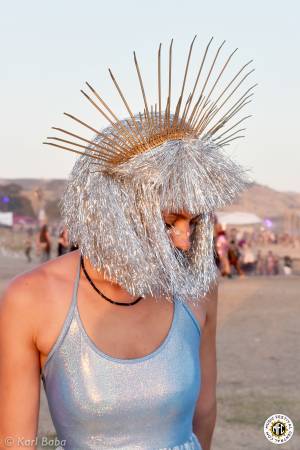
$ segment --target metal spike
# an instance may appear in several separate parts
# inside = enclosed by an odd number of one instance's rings
[[[68,131],[61,128],[56,127],[52,127],[52,129],[59,131],[66,134],[74,137],[78,139],[91,145],[97,146],[101,148],[101,145],[100,145],[94,141],[89,140],[82,137],[74,133],[72,133]],[[122,148],[116,141],[111,139],[107,136],[105,134],[99,133],[99,136],[104,140],[100,142],[102,142],[109,146],[113,148],[119,149],[124,152],[124,148]]]
[[[81,152],[74,149],[71,149],[67,147],[56,144],[49,142],[43,142],[43,144],[52,146],[64,149],[78,154],[81,155],[87,156],[91,157],[95,159],[103,159],[102,157],[86,154],[85,152]]]
[[[160,42],[158,53],[158,95],[159,113],[159,126],[161,132],[161,114],[162,110],[161,101],[161,48],[162,44]]]
[[[211,74],[216,62],[220,52],[222,48],[226,41],[224,40],[220,46],[219,47],[214,58],[211,66],[207,76],[206,78],[203,86],[199,97],[202,97],[206,88],[208,82],[210,78]],[[206,105],[204,104],[202,108],[203,109]],[[197,129],[197,124],[196,127]]]
[[[177,121],[178,123],[178,118],[180,113],[181,105],[183,97],[186,81],[189,67],[192,51],[195,39],[196,39],[197,35],[195,35],[190,45],[187,62],[186,64],[183,82],[182,85],[181,93],[179,97],[178,103],[177,103],[175,115],[174,119],[172,123],[172,125],[176,130]]]
[[[213,39],[213,37],[212,36],[209,42],[206,47],[201,63],[197,76],[195,82],[192,92],[190,105],[192,104],[192,100],[201,74],[206,58],[209,48]],[[190,124],[193,118],[193,110],[192,113],[188,120],[188,124]],[[187,109],[187,113],[188,115],[189,108]],[[197,101],[196,104],[198,103]],[[200,97],[201,99],[201,96]]]
[[[118,126],[123,131],[125,136],[129,139],[132,144],[133,146],[134,144],[139,142],[134,133],[133,135],[128,132],[128,130],[122,123],[114,113],[108,106],[100,96],[96,90],[87,82],[86,83],[86,84],[96,97],[107,110],[113,117],[116,122],[115,123],[111,122],[110,122],[115,129],[119,132]]]
[[[148,107],[147,100],[145,92],[141,75],[137,59],[135,51],[134,54],[134,59],[135,65],[139,80],[140,86],[141,89],[144,102],[146,115],[148,121],[149,129],[152,130],[151,121]]]

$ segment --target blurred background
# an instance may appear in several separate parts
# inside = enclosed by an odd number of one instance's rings
[[[215,49],[226,38],[226,55],[239,47],[234,64],[239,67],[253,57],[256,70],[252,79],[259,84],[248,113],[254,115],[247,124],[246,140],[233,141],[227,153],[248,170],[253,182],[233,205],[215,214],[215,258],[221,273],[217,339],[218,353],[218,416],[212,450],[272,449],[263,432],[264,421],[273,414],[282,413],[290,417],[295,426],[294,437],[284,445],[286,450],[300,450],[300,329],[299,324],[300,304],[300,154],[297,136],[300,89],[299,31],[300,7],[297,1],[216,1],[208,3],[191,0],[181,2],[173,0],[143,2],[135,0],[110,4],[95,0],[42,2],[30,0],[25,2],[1,2],[0,35],[2,45],[0,78],[1,150],[0,179],[0,291],[15,276],[41,263],[71,250],[60,216],[59,203],[66,181],[76,158],[73,154],[41,145],[52,126],[70,127],[62,112],[67,111],[100,128],[106,125],[105,120],[93,110],[79,92],[86,80],[92,82],[121,118],[126,114],[112,87],[107,68],[111,67],[125,91],[133,110],[141,110],[141,98],[134,69],[132,51],[137,50],[145,84],[151,97],[156,79],[156,57],[158,46],[162,41],[165,59],[170,41],[174,37],[174,90],[179,89],[188,48],[193,37],[197,33],[195,59],[201,55],[210,37],[214,35]],[[55,436],[45,397],[42,390],[39,436]]]

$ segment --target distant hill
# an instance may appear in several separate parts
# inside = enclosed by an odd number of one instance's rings
[[[65,179],[33,179],[27,178],[29,179],[23,178],[25,179],[19,178],[21,179],[0,179],[0,185],[15,184],[21,186],[24,192],[36,191],[39,188],[43,190],[45,194],[45,197],[56,197],[56,198],[60,196],[64,188],[66,181]]]
[[[281,217],[293,214],[300,215],[300,193],[290,192],[281,192],[259,184],[254,183],[253,185],[240,196],[234,204],[226,208],[226,211],[239,211],[256,213],[260,217],[265,218],[267,217],[272,218]]]
[[[0,184],[0,212],[7,212],[9,211],[19,215],[34,217],[35,214],[30,199],[23,195],[22,194],[23,190],[22,186],[18,183],[13,182],[6,184]]]
[[[234,204],[226,208],[226,211],[236,211],[251,212],[256,214],[263,218],[278,218],[292,215],[296,215],[300,217],[300,193],[288,192],[281,192],[259,184],[254,183],[248,190],[244,192]],[[55,218],[59,211],[55,207],[56,203],[61,197],[66,181],[63,179],[0,179],[0,188],[12,184],[12,188],[16,185],[22,188],[16,195],[30,200],[33,210],[35,211],[42,195],[46,206],[52,211],[51,215]],[[27,209],[28,204],[25,201]]]
[[[46,211],[47,215],[50,220],[59,219],[58,199],[61,198],[62,193],[67,180],[59,179],[0,179],[0,211],[12,211],[20,215],[27,215],[32,217],[36,216],[42,204]],[[9,198],[9,203],[3,201],[3,197]]]

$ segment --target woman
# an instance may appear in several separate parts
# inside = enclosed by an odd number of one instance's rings
[[[51,239],[49,233],[47,224],[44,224],[41,228],[41,229],[38,236],[37,245],[37,249],[39,255],[40,253],[41,263],[45,262],[49,260],[51,255]]]
[[[222,154],[218,139],[211,130],[209,139],[202,137],[207,125],[187,114],[191,104],[191,96],[183,109],[180,98],[174,115],[170,113],[170,95],[164,114],[159,104],[159,112],[148,109],[136,56],[135,61],[145,103],[145,113],[133,116],[112,74],[112,78],[130,114],[128,119],[120,122],[93,88],[88,85],[94,95],[113,117],[112,126],[97,134],[93,141],[77,136],[90,144],[76,162],[62,199],[62,213],[72,243],[78,245],[78,250],[51,261],[16,278],[8,288],[1,302],[0,317],[0,403],[0,437],[25,435],[33,440],[37,431],[40,379],[41,375],[54,425],[62,447],[70,450],[115,449],[130,450],[135,449],[210,450],[216,418],[216,326],[217,300],[216,273],[213,250],[213,211],[232,200],[244,185],[243,173],[239,167]],[[226,121],[221,116],[219,129]],[[64,133],[75,135],[59,128]]]
[[[227,233],[223,230],[221,224],[217,234],[216,243],[216,248],[220,263],[220,269],[222,276],[225,276],[230,277],[231,275],[231,271],[228,254],[229,247],[228,240],[226,234]]]
[[[60,256],[64,255],[65,254],[69,251],[69,247],[68,234],[66,229],[64,228],[60,231],[59,236],[57,248],[57,255]]]
[[[44,366],[62,328],[69,309],[73,282],[78,266],[79,252],[75,251],[62,257],[53,260],[31,272],[18,277],[11,285],[2,301],[1,314],[1,405],[1,436],[24,436],[28,439],[34,439],[37,432],[40,380],[39,375],[39,368]],[[122,308],[100,300],[81,271],[79,283],[79,310],[86,332],[96,347],[113,358],[125,360],[123,365],[119,365],[122,370],[121,395],[120,401],[126,399],[130,414],[129,419],[132,425],[136,424],[142,411],[135,410],[136,402],[133,390],[137,387],[128,382],[133,379],[139,387],[143,379],[135,379],[138,375],[134,364],[130,363],[131,358],[142,358],[155,352],[164,343],[172,322],[173,309],[169,303],[155,302],[151,297],[145,298],[133,308]],[[211,301],[207,303],[207,307],[191,307],[196,319],[195,323],[186,315],[185,320],[188,327],[195,327],[189,337],[197,336],[197,326],[202,330],[201,347],[199,345],[202,373],[202,390],[199,396],[193,419],[193,431],[199,438],[204,449],[209,448],[216,417],[216,363],[215,342],[217,294],[215,289],[209,296]],[[111,299],[117,299],[123,302],[131,302],[134,298],[116,284],[108,282],[99,275],[86,259],[85,267],[90,276],[100,290]],[[162,397],[166,402],[170,393],[163,394],[163,387],[156,383],[159,376],[158,372],[153,373],[146,359],[140,371],[149,386],[145,401],[154,403],[155,396]],[[192,217],[188,215],[183,219],[172,216],[172,224],[177,223],[183,233],[175,238],[178,248],[183,250],[188,246],[187,235]],[[185,360],[178,353],[178,362],[172,364],[173,376],[180,368],[180,363]],[[92,383],[89,389],[93,390],[93,382],[89,378],[88,368],[84,368],[85,382]],[[172,413],[162,401],[160,413]],[[93,404],[92,408],[97,403],[92,391],[88,397]],[[180,401],[186,400],[182,392],[175,394]],[[120,425],[116,423],[112,432],[118,434]],[[77,408],[84,409],[85,407],[78,398]],[[134,374],[126,379],[126,372],[131,369]],[[9,381],[9,388],[5,393],[3,386]],[[184,370],[195,370],[195,366],[189,365]],[[124,422],[125,418],[119,413],[116,417]],[[152,423],[151,414],[143,418]],[[199,379],[196,379],[194,390],[198,388]],[[151,429],[146,433],[152,435],[156,431]],[[178,351],[170,344],[173,354]],[[166,381],[166,389],[173,387]],[[97,372],[93,374],[101,377],[101,372]],[[186,373],[186,382],[190,379]],[[100,427],[102,419],[98,418]],[[100,446],[90,448],[107,448]],[[117,376],[112,372],[111,377]],[[145,392],[143,387],[139,391]]]

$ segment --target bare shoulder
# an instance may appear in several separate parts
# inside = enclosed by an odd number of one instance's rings
[[[218,291],[218,283],[212,285],[207,293],[203,299],[197,304],[190,303],[189,306],[200,325],[202,330],[206,324],[211,321],[215,321],[217,313]]]
[[[41,291],[45,294],[46,289],[54,282],[59,282],[66,279],[69,275],[71,279],[74,274],[70,274],[70,270],[74,265],[78,258],[77,252],[72,252],[60,257],[55,258],[38,266],[31,270],[18,275],[11,280],[4,292],[4,296],[1,298],[21,298],[24,300],[19,300],[20,303],[27,302],[36,298],[40,298]]]
[[[35,334],[40,323],[40,318],[46,314],[57,296],[53,295],[57,288],[73,276],[72,268],[77,260],[76,255],[70,253],[42,264],[31,270],[23,273],[13,278],[7,286],[3,294],[0,299],[0,315],[6,324],[14,322],[18,318],[19,324],[27,327]]]

